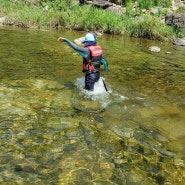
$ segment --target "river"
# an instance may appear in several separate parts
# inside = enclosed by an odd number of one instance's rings
[[[102,46],[104,54],[109,63],[109,73],[102,72],[102,77],[109,92],[105,91],[102,81],[97,84],[97,92],[90,94],[83,89],[84,78],[81,69],[81,58],[66,44],[57,42],[59,36],[65,37],[71,40],[84,36],[85,32],[79,32],[68,30],[36,30],[2,26],[0,30],[0,136],[0,184],[21,185],[37,184],[42,185],[185,185],[185,179],[185,62],[185,48],[163,42],[109,35],[98,36],[98,43]],[[158,53],[148,51],[149,46],[158,46],[162,50]]]

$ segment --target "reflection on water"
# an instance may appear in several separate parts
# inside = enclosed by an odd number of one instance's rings
[[[105,55],[109,62],[110,71],[106,74],[102,72],[102,77],[108,89],[107,93],[102,80],[97,83],[95,93],[90,93],[83,89],[85,79],[81,73],[81,60],[78,55],[63,43],[58,44],[57,39],[61,35],[72,40],[82,36],[81,32],[34,30],[0,27],[0,79],[0,138],[1,142],[0,149],[1,160],[0,165],[0,184],[51,184],[64,185],[68,184],[83,185],[107,184],[130,185],[140,184],[145,185],[185,185],[184,169],[185,165],[185,141],[185,92],[185,65],[184,61],[185,57],[184,48],[171,45],[171,44],[139,39],[123,38],[116,36],[105,35],[98,39],[104,50]],[[149,53],[148,48],[152,45],[158,45],[161,49],[161,53]],[[165,52],[171,52],[170,56]]]

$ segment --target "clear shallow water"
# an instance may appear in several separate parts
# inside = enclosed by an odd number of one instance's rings
[[[32,30],[7,27],[0,27],[0,33],[1,38],[0,43],[0,135],[1,143],[0,182],[8,184],[112,184],[130,185],[141,184],[184,184],[184,163],[185,157],[184,149],[185,133],[185,62],[185,48],[174,46],[168,43],[106,35],[98,38],[98,42],[102,45],[105,55],[109,62],[109,73],[101,73],[110,93],[106,93],[102,83],[97,84],[97,90],[93,95],[83,90],[83,75],[81,71],[81,58],[65,44],[56,42],[59,35],[73,40],[84,35],[83,32],[44,30]],[[161,53],[149,53],[148,48],[153,45],[161,47]],[[169,55],[165,52],[173,52]]]

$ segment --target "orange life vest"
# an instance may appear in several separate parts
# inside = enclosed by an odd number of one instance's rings
[[[90,46],[86,47],[90,50],[90,57],[87,61],[84,57],[83,59],[83,63],[82,68],[83,68],[83,72],[95,73],[99,71],[100,69],[102,54],[102,49],[101,47],[97,45],[98,46]]]

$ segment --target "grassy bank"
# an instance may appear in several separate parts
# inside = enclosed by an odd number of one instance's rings
[[[160,21],[158,16],[152,16],[146,13],[142,15],[142,20],[138,20],[132,16],[132,12],[125,14],[116,14],[109,11],[104,10],[95,8],[91,6],[83,5],[85,6],[80,6],[77,4],[73,4],[72,1],[65,1],[59,6],[52,3],[38,4],[26,4],[23,2],[19,1],[15,3],[11,0],[3,1],[5,0],[0,0],[0,15],[6,17],[6,24],[17,25],[23,27],[36,27],[40,28],[45,27],[51,28],[52,27],[56,28],[61,27],[78,30],[87,30],[100,31],[105,33],[123,35],[134,37],[170,41],[175,37],[180,35],[183,36],[185,35],[181,30],[175,30]]]

